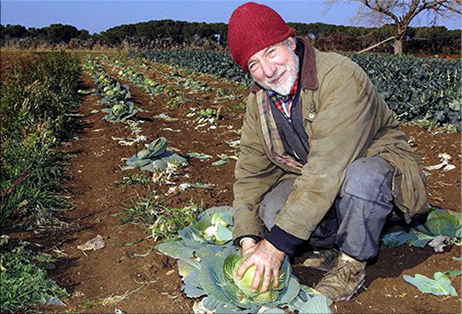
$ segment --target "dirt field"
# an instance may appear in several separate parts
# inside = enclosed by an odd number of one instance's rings
[[[185,92],[190,101],[179,108],[167,107],[169,96],[165,94],[153,96],[116,76],[117,71],[110,72],[122,83],[130,85],[133,99],[138,106],[149,111],[140,114],[142,133],[149,141],[123,147],[113,138],[132,137],[128,124],[112,124],[102,120],[104,112],[90,113],[103,107],[96,102],[101,96],[93,95],[83,96],[80,110],[82,127],[73,141],[63,144],[61,149],[74,155],[67,170],[72,179],[65,183],[75,208],[61,214],[60,219],[69,223],[69,228],[48,233],[20,232],[10,234],[11,238],[26,239],[61,259],[50,275],[72,295],[63,299],[67,307],[40,308],[48,312],[114,313],[117,308],[126,313],[191,313],[194,300],[188,299],[182,294],[180,277],[177,271],[176,261],[155,251],[141,258],[137,255],[149,252],[156,243],[151,238],[134,245],[122,245],[143,239],[151,233],[145,231],[148,225],[123,224],[119,213],[139,195],[146,195],[149,187],[156,191],[167,207],[185,207],[192,200],[205,208],[232,204],[235,160],[230,159],[227,165],[211,166],[219,154],[233,155],[237,150],[228,144],[238,139],[245,111],[230,108],[244,103],[244,99],[217,101],[216,88],[226,88],[238,94],[247,95],[248,91],[235,84],[209,77],[196,75],[195,79],[205,81],[214,89],[208,92],[189,93],[188,89],[177,87]],[[366,284],[352,300],[337,302],[332,306],[334,313],[460,313],[461,276],[452,279],[459,297],[446,297],[424,294],[403,280],[402,276],[420,274],[433,277],[434,272],[460,268],[460,263],[451,258],[461,255],[460,247],[453,246],[436,255],[431,248],[422,249],[406,246],[395,248],[382,247],[378,258],[367,266]],[[181,170],[179,174],[169,179],[176,183],[205,183],[214,185],[212,189],[190,189],[165,195],[172,185],[145,184],[122,187],[115,183],[131,172],[119,169],[125,164],[124,158],[129,158],[147,143],[161,136],[167,137],[170,146],[178,149],[178,153],[199,152],[211,155],[213,159],[189,159],[189,166]],[[414,149],[424,156],[424,167],[440,163],[439,153],[448,153],[452,158],[451,163],[457,167],[449,172],[429,169],[428,186],[429,201],[432,205],[461,212],[461,134],[453,133],[430,132],[416,126],[403,126],[403,129],[414,144]],[[223,119],[218,121],[216,130],[200,127],[187,115],[191,108],[221,108]],[[303,284],[313,285],[322,277],[322,273],[302,266],[303,259],[300,255],[293,260],[293,271]],[[169,67],[154,64],[152,70],[132,67],[163,84],[175,84],[164,74],[174,72]],[[76,247],[100,234],[106,242],[106,247],[100,250],[83,252]],[[82,76],[82,89],[90,90],[96,87],[93,80],[83,71]],[[179,121],[167,122],[154,116],[165,113]],[[2,61],[2,80],[6,70]],[[180,71],[182,77],[188,75]]]

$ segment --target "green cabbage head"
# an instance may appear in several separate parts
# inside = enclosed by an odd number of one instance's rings
[[[228,281],[230,283],[236,286],[239,291],[239,296],[240,302],[258,304],[270,303],[278,299],[279,293],[286,287],[290,274],[290,265],[285,262],[282,266],[280,270],[279,284],[277,288],[273,288],[273,278],[271,281],[268,292],[260,293],[261,287],[263,282],[261,282],[257,292],[252,292],[252,284],[256,269],[256,265],[251,266],[246,272],[241,280],[237,280],[237,272],[243,262],[247,259],[249,255],[241,256],[238,254],[230,254],[225,260],[223,266],[223,270],[225,277]]]

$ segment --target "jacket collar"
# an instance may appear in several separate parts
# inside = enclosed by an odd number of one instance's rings
[[[314,90],[318,88],[317,72],[316,67],[315,51],[308,38],[299,36],[296,37],[297,47],[297,51],[303,52],[303,58],[301,62],[300,81],[302,89]],[[263,88],[256,83],[254,83],[251,88],[251,93],[256,93]]]

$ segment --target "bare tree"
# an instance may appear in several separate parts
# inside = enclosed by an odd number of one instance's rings
[[[453,18],[461,14],[461,0],[347,0],[353,2],[359,2],[362,4],[359,9],[357,15],[354,19],[356,22],[360,21],[370,25],[383,25],[390,23],[395,24],[394,45],[394,53],[401,55],[403,52],[403,40],[405,39],[410,23],[418,15],[425,15],[435,24],[438,19]],[[327,0],[328,8],[340,0]]]

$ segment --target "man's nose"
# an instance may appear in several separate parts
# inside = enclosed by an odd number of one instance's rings
[[[264,60],[261,64],[263,72],[265,76],[266,77],[270,78],[274,75],[276,68],[274,64],[272,62]]]

